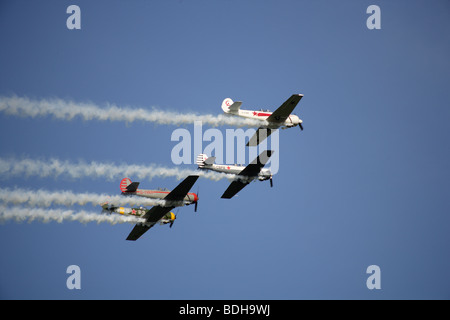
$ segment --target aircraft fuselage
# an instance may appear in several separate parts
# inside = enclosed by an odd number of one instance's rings
[[[224,165],[213,164],[209,165],[205,165],[199,166],[199,169],[206,170],[210,170],[223,173],[232,174],[238,175],[241,171],[245,169],[245,166],[237,165]],[[267,180],[271,178],[272,174],[271,175],[270,169],[264,168],[259,172],[258,176],[250,177],[245,177],[251,180],[257,178],[261,181]]]
[[[252,119],[263,120],[269,122],[267,127],[271,128],[286,127],[293,127],[298,125],[303,122],[297,115],[291,114],[287,118],[284,122],[275,122],[267,121],[267,118],[273,113],[269,111],[264,111],[244,110],[240,109],[235,112],[228,112],[228,114],[235,115],[246,118]]]
[[[167,190],[153,190],[139,189],[134,192],[122,192],[122,195],[133,195],[154,199],[163,199],[171,192]],[[187,193],[187,194],[183,199],[184,206],[185,205],[189,205],[196,202],[198,198],[197,194],[193,193]]]

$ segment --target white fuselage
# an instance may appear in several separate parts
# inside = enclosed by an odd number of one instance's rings
[[[199,165],[199,168],[219,172],[238,175],[241,171],[245,169],[245,166],[237,165],[224,165],[212,164],[208,165],[204,164],[206,165]],[[272,175],[270,169],[264,168],[262,168],[257,177],[247,177],[251,180],[257,178],[262,181],[270,179]]]
[[[246,118],[253,119],[262,120],[266,120],[273,113],[269,111],[265,111],[245,110],[240,109],[235,112],[226,112],[229,114],[235,115]],[[283,122],[274,122],[268,121],[270,127],[277,128],[281,126],[286,127],[293,127],[299,125],[303,121],[296,115],[292,114]]]
[[[214,164],[210,165],[205,165],[201,168],[204,169],[213,170],[213,171],[231,174],[239,174],[245,167],[246,166],[234,165],[223,165]]]

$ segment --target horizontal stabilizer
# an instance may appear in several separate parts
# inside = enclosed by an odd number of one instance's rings
[[[216,157],[210,157],[208,158],[203,162],[207,165],[211,165],[214,164]]]
[[[216,157],[210,157],[208,158],[206,154],[199,154],[197,157],[197,158],[196,162],[199,167],[203,167],[205,165],[210,165],[214,164]]]
[[[235,102],[230,98],[225,98],[222,104],[222,110],[226,113],[237,113],[239,110],[242,104],[242,102],[241,101]]]
[[[120,183],[120,188],[121,192],[125,193],[128,192],[136,192],[137,189],[140,183],[138,182],[133,182],[128,178],[124,178]]]
[[[126,191],[124,192],[136,192],[140,183],[141,182],[133,182],[126,187]]]
[[[240,108],[242,104],[242,102],[238,101],[239,102],[234,102],[229,108],[229,112],[232,113],[237,113]]]

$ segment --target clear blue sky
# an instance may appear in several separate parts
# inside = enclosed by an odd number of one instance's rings
[[[293,93],[305,94],[295,111],[305,123],[303,133],[296,128],[280,131],[280,168],[271,189],[268,182],[254,182],[231,200],[219,199],[229,182],[199,179],[193,190],[201,189],[198,214],[190,207],[181,208],[174,227],[156,226],[136,242],[124,241],[133,225],[83,224],[76,222],[28,223],[6,222],[0,226],[0,298],[46,299],[450,299],[449,136],[450,102],[450,2],[442,1],[73,1],[1,1],[0,6],[0,95],[45,99],[54,97],[80,102],[149,108],[153,106],[181,113],[221,114],[221,101],[227,97],[244,102],[242,106],[275,109]],[[1,115],[0,120],[0,157],[95,161],[144,165],[148,162],[173,167],[170,155],[175,143],[169,139],[176,127],[140,122],[63,121],[46,117],[32,118]],[[23,177],[0,177],[2,187],[119,194],[119,180]],[[66,8],[73,3],[81,7],[81,30],[66,29]],[[66,268],[73,263],[81,268],[81,290],[66,289]],[[376,264],[381,268],[381,290],[366,289],[366,267]],[[381,7],[381,30],[368,30],[366,8],[373,3]],[[174,187],[180,181],[172,178],[141,181],[143,188]],[[101,210],[86,205],[85,210]],[[193,125],[182,126],[193,132]]]

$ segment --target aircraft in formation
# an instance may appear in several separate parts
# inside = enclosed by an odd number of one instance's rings
[[[154,199],[160,199],[165,201],[163,205],[154,205],[151,209],[141,208],[133,208],[115,207],[114,205],[102,204],[103,209],[112,213],[117,213],[125,215],[133,215],[145,219],[145,222],[136,224],[126,239],[127,240],[135,241],[158,222],[165,224],[170,222],[172,226],[176,216],[170,211],[177,207],[194,203],[197,210],[198,195],[194,193],[188,193],[197,180],[199,175],[191,175],[186,178],[176,187],[172,191],[166,190],[146,190],[138,189],[139,182],[131,182],[129,178],[124,178],[119,185],[123,196],[139,196]]]
[[[283,129],[299,126],[300,129],[303,130],[302,120],[295,114],[291,114],[294,109],[302,98],[304,94],[294,94],[289,98],[277,109],[273,112],[261,110],[258,111],[254,110],[244,110],[240,109],[242,102],[239,101],[235,102],[230,98],[223,99],[222,109],[226,114],[235,115],[241,117],[260,120],[265,120],[267,123],[258,128],[255,134],[250,139],[246,146],[256,146],[267,138],[275,130],[281,127]]]
[[[101,205],[103,209],[101,213],[109,213],[107,214],[115,213],[127,216],[141,217],[151,210],[144,207],[129,208],[125,207],[118,207],[114,205],[110,205],[110,204],[106,202]],[[176,214],[171,211],[167,213],[158,221],[161,225],[170,223],[170,228],[171,228],[176,218]]]
[[[210,170],[224,173],[235,174],[236,178],[225,191],[221,197],[221,198],[230,199],[247,185],[254,180],[257,179],[261,181],[270,180],[271,187],[273,187],[272,174],[270,170],[271,169],[263,168],[273,153],[273,150],[265,150],[247,166],[235,165],[222,165],[214,164],[215,160],[215,157],[207,157],[207,155],[203,154],[198,155],[197,160],[198,168],[202,170]]]
[[[192,184],[186,192],[182,198],[177,192],[177,200],[174,195],[168,195],[174,192],[166,189],[149,190],[147,189],[138,189],[140,182],[133,182],[128,178],[124,178],[120,183],[120,190],[122,191],[122,195],[127,196],[132,196],[134,195],[154,199],[160,199],[173,202],[176,201],[180,202],[180,205],[189,205],[194,203],[195,207],[194,211],[197,212],[198,199],[199,199],[197,194],[188,192],[199,176],[194,175],[188,176],[185,180],[192,182]],[[183,182],[176,187],[178,188],[184,184],[189,185],[188,182]],[[173,190],[178,192],[180,190],[175,189]],[[184,193],[184,189],[179,189],[182,190]]]
[[[140,222],[136,224],[126,239],[132,241],[136,240],[157,223],[162,225],[167,224],[173,225],[176,215],[171,211],[176,207],[195,204],[195,212],[197,211],[198,199],[198,194],[189,192],[199,177],[198,175],[190,175],[171,191],[164,189],[153,190],[139,189],[139,182],[133,182],[128,178],[124,178],[120,183],[120,189],[123,196],[137,196],[164,200],[163,204],[153,206],[150,210],[144,207],[134,208],[119,207],[106,203],[102,204],[103,212],[114,213],[142,218],[146,222]],[[273,112],[267,111],[240,110],[242,102],[235,102],[227,97],[222,104],[223,111],[227,114],[265,121],[250,139],[246,146],[256,146],[265,139],[275,130],[281,127],[283,129],[298,126],[303,131],[302,120],[296,115],[291,113],[302,98],[303,94],[294,94]],[[205,154],[198,155],[197,160],[198,170],[209,170],[237,175],[222,195],[221,198],[230,199],[251,182],[257,179],[261,181],[269,180],[273,188],[273,176],[270,169],[264,167],[274,151],[270,150],[265,150],[247,166],[237,165],[224,165],[214,164],[216,157],[209,157]]]

